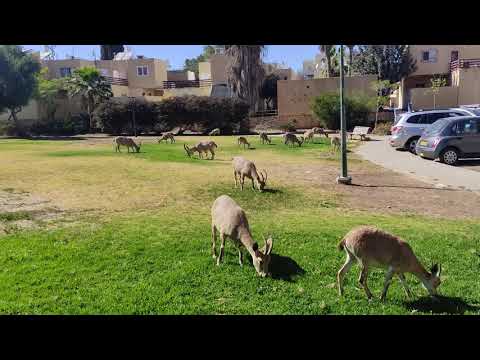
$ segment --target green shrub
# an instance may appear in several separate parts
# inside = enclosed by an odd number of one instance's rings
[[[326,93],[314,98],[311,105],[312,110],[322,125],[328,129],[337,130],[340,128],[340,105],[339,94],[331,92],[332,93]],[[347,127],[351,129],[356,126],[369,126],[369,115],[372,110],[371,105],[373,102],[371,98],[365,95],[359,94],[344,97],[345,114],[347,121]]]
[[[185,96],[168,98],[160,102],[148,102],[144,100],[127,101],[119,98],[112,98],[99,105],[95,111],[94,117],[98,127],[104,132],[117,134],[132,131],[132,109],[135,109],[135,119],[138,132],[161,132],[178,127],[193,129],[209,132],[215,128],[220,128],[223,135],[238,132],[248,132],[248,104],[235,98],[215,98],[204,96]]]
[[[94,118],[96,125],[102,132],[114,134],[129,133],[133,133],[133,110],[135,113],[135,125],[138,133],[153,131],[159,119],[159,113],[155,103],[149,102],[142,98],[129,99],[121,98],[110,98],[99,105],[94,112]]]
[[[67,119],[63,119],[41,120],[37,122],[33,123],[29,130],[32,135],[59,135],[64,136],[80,134],[84,134],[88,132],[89,128],[89,119],[88,114],[84,113],[82,114],[74,115]]]

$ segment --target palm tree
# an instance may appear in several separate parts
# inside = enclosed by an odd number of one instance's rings
[[[228,56],[227,71],[228,85],[234,95],[239,98],[246,101],[249,104],[251,113],[255,111],[255,107],[259,99],[259,94],[265,75],[262,59],[265,50],[265,46],[247,45],[230,45],[226,47],[226,55]]]
[[[325,54],[327,66],[327,77],[331,77],[332,75],[331,56],[332,50],[334,47],[334,45],[320,45],[319,48],[321,52]]]
[[[75,70],[71,78],[67,79],[66,86],[70,99],[77,95],[80,95],[86,104],[90,122],[90,130],[94,128],[93,117],[93,112],[96,106],[101,101],[113,96],[110,85],[103,76],[102,77],[97,69],[90,67],[85,67]]]
[[[353,50],[355,46],[356,45],[347,45],[347,46],[349,50],[349,65],[348,76],[351,77],[352,68],[353,62]]]

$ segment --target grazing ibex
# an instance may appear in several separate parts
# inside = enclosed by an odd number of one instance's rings
[[[333,152],[335,152],[339,150],[341,145],[340,140],[338,137],[332,137],[331,140],[331,144]]]
[[[311,129],[306,131],[305,131],[304,135],[305,143],[307,143],[314,140],[314,135],[315,133],[313,129]]]
[[[252,187],[255,191],[255,186],[254,182],[257,181],[257,187],[261,193],[265,187],[267,180],[267,176],[268,176],[266,171],[260,172],[260,176],[258,173],[256,167],[254,163],[242,157],[234,157],[232,162],[234,170],[235,188],[237,187],[238,183],[237,177],[239,177],[241,189],[243,191],[245,177],[249,178],[252,182]]]
[[[312,130],[317,134],[321,134],[325,135],[326,139],[327,138],[329,137],[327,132],[325,132],[324,128],[318,127],[314,127],[310,130]]]
[[[220,135],[220,129],[218,128],[216,128],[212,130],[209,134],[211,136]]]
[[[286,133],[285,135],[284,133],[285,145],[291,143],[293,146],[296,142],[300,147],[305,139],[299,140],[298,138],[295,134],[291,133]]]
[[[133,139],[125,137],[116,137],[113,141],[116,147],[116,152],[121,152],[120,147],[120,146],[124,146],[127,147],[127,152],[130,152],[130,148],[134,149],[138,153],[142,144],[141,142],[137,145],[134,141]]]
[[[265,142],[271,143],[271,140],[265,132],[260,132],[259,134],[261,142],[263,143],[261,144],[265,144]]]
[[[393,275],[397,274],[408,298],[412,296],[405,279],[404,273],[411,273],[417,277],[432,297],[437,294],[436,288],[441,284],[440,280],[441,268],[438,264],[433,265],[430,272],[425,269],[416,257],[409,244],[397,237],[374,227],[361,226],[351,230],[338,244],[338,250],[345,250],[347,257],[346,262],[339,271],[337,275],[338,291],[341,296],[343,293],[343,278],[356,260],[360,264],[361,270],[359,281],[369,299],[371,299],[372,295],[367,285],[367,280],[369,267],[382,267],[387,269],[383,291],[380,299],[384,301]]]
[[[200,158],[202,158],[202,153],[205,153],[207,156],[209,151],[211,154],[211,159],[213,160],[215,155],[214,148],[218,148],[215,142],[211,141],[201,141],[195,146],[190,148],[185,144],[184,143],[184,148],[187,153],[187,154],[190,158],[195,152],[198,152]]]
[[[233,199],[226,195],[222,195],[215,200],[211,210],[212,222],[211,226],[212,236],[212,257],[217,260],[217,265],[219,265],[223,259],[224,252],[225,238],[229,237],[237,247],[239,252],[239,260],[240,266],[243,266],[243,255],[240,247],[244,246],[252,257],[254,267],[258,275],[265,277],[272,274],[269,273],[270,256],[273,245],[273,240],[271,236],[268,237],[263,248],[259,249],[257,244],[252,237],[246,215],[242,208],[236,204]],[[216,255],[216,244],[217,230],[220,234],[221,243],[219,256]]]
[[[250,144],[245,137],[239,137],[238,140],[238,146],[243,145],[244,149],[246,145],[247,145],[250,150]]]
[[[167,140],[171,140],[169,141],[174,144],[175,140],[173,133],[169,132],[162,134],[161,138],[158,139],[158,143],[161,143],[163,141],[167,142]]]

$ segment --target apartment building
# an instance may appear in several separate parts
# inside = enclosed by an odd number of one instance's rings
[[[480,45],[410,45],[410,54],[416,62],[416,70],[407,77],[401,80],[399,88],[392,96],[393,105],[405,109],[410,106],[414,109],[433,107],[433,94],[430,90],[432,78],[441,77],[446,80],[446,86],[440,88],[438,93],[435,97],[435,106],[454,106],[476,104],[480,103]]]

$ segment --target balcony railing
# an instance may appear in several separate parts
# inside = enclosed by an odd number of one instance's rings
[[[128,79],[124,78],[123,78],[104,76],[104,77],[109,84],[114,85],[119,85],[128,86]]]
[[[450,64],[450,70],[453,71],[457,69],[458,68],[480,67],[480,59],[457,59],[459,60],[452,61]]]
[[[163,84],[163,88],[165,89],[180,88],[184,88],[193,87],[195,88],[211,86],[212,82],[211,78],[206,80],[191,80],[169,81],[164,81]]]

